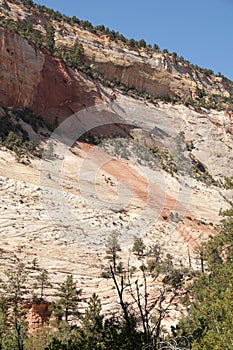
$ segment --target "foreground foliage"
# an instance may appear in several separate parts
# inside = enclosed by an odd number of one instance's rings
[[[188,289],[190,297],[186,299],[188,310],[187,316],[179,322],[177,326],[171,328],[171,333],[166,337],[162,332],[162,320],[169,315],[169,308],[177,294],[182,282],[185,271],[176,269],[173,265],[171,256],[162,257],[161,248],[157,245],[147,248],[141,238],[135,238],[133,249],[142,265],[140,267],[143,279],[143,285],[131,280],[132,270],[126,271],[124,265],[120,271],[116,267],[116,260],[121,260],[117,254],[120,250],[117,231],[113,233],[109,238],[106,245],[106,252],[111,263],[109,275],[112,279],[119,302],[119,313],[105,317],[99,297],[96,293],[91,296],[84,311],[80,313],[80,303],[82,299],[82,290],[77,288],[76,283],[72,275],[67,275],[66,279],[57,287],[56,300],[52,305],[53,315],[52,320],[31,336],[28,331],[28,323],[24,306],[31,297],[36,303],[45,302],[44,296],[46,288],[52,287],[46,270],[41,270],[34,258],[29,268],[19,263],[13,270],[8,270],[1,286],[0,311],[0,349],[9,350],[110,350],[139,350],[148,348],[153,350],[166,349],[220,350],[225,349],[229,350],[233,348],[233,284],[233,208],[222,213],[224,217],[220,229],[219,235],[212,238],[200,250],[203,261],[201,274],[194,273],[194,281]],[[161,273],[166,275],[164,279],[164,286],[153,306],[157,313],[151,312],[151,305],[148,301],[147,275],[151,274],[155,280]],[[33,286],[33,290],[27,286],[31,272],[37,282]],[[132,303],[125,299],[126,290],[131,295]],[[168,299],[168,290],[173,290]]]
[[[233,349],[233,258],[233,208],[223,212],[224,218],[221,226],[219,235],[211,239],[205,246],[203,252],[206,262],[206,271],[193,285],[191,289],[191,294],[194,300],[189,310],[188,316],[180,322],[178,332],[187,336],[192,344],[192,349],[197,350],[222,350]]]
[[[13,269],[6,271],[4,281],[1,286],[0,313],[0,349],[11,350],[54,350],[58,349],[69,350],[81,349],[79,350],[140,350],[148,345],[152,349],[159,349],[162,338],[162,321],[169,314],[169,310],[177,294],[177,290],[182,280],[182,276],[179,277],[179,282],[174,282],[171,278],[177,271],[173,265],[171,257],[161,258],[158,246],[146,247],[142,239],[135,239],[140,245],[138,258],[142,265],[139,271],[143,283],[139,283],[138,279],[132,278],[135,269],[124,266],[118,253],[121,249],[118,239],[119,233],[114,231],[106,241],[106,257],[110,264],[108,278],[112,278],[113,283],[119,302],[119,310],[105,316],[98,294],[94,293],[87,302],[82,294],[82,290],[78,288],[73,275],[67,275],[65,280],[58,285],[54,294],[56,300],[51,304],[50,309],[52,316],[50,321],[36,331],[32,336],[29,332],[29,326],[27,316],[27,305],[32,302],[38,304],[45,302],[46,290],[51,287],[49,272],[40,268],[35,258],[28,266],[18,263]],[[167,279],[154,301],[149,303],[147,279],[150,274],[155,279],[162,273],[169,270]],[[86,302],[85,310],[81,312],[80,302]],[[147,258],[154,262],[153,266],[148,264]],[[140,252],[143,247],[143,256]],[[173,285],[174,290],[170,292]],[[31,283],[32,278],[35,282]]]

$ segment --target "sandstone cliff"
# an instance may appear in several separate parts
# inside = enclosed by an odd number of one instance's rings
[[[27,317],[28,325],[30,333],[34,333],[36,331],[42,326],[46,324],[49,320],[51,316],[52,313],[51,308],[51,303],[46,302],[42,302],[38,303],[33,302],[25,305],[25,308],[27,312]]]
[[[73,71],[58,59],[49,55],[48,50],[38,50],[26,40],[20,36],[0,27],[0,60],[1,64],[0,77],[1,81],[0,94],[0,105],[4,107],[12,106],[14,109],[27,107],[31,109],[37,114],[41,114],[51,121],[56,117],[62,120],[76,111],[100,102],[102,99],[95,83],[81,73]]]
[[[56,47],[72,47],[76,38],[82,43],[84,50],[84,60],[93,70],[103,74],[105,78],[113,82],[122,84],[129,88],[133,88],[141,92],[146,92],[155,97],[169,97],[181,98],[185,101],[190,98],[198,99],[203,88],[207,94],[214,94],[227,97],[232,96],[233,86],[231,82],[221,76],[216,76],[196,69],[187,62],[176,58],[169,54],[142,48],[131,48],[125,43],[119,40],[112,40],[107,36],[95,31],[90,32],[75,24],[71,25],[63,21],[51,20],[55,30]],[[98,101],[99,95],[94,84],[90,81],[84,80],[80,74],[65,67],[59,60],[49,56],[48,52],[36,50],[23,39],[14,34],[2,30],[1,41],[0,61],[5,62],[1,73],[2,84],[1,98],[0,102],[11,104],[18,107],[27,105],[39,113],[57,114],[66,116],[86,106],[90,106]],[[5,19],[25,21],[30,24],[44,36],[48,24],[50,20],[47,14],[41,13],[36,9],[31,8],[30,11],[20,3],[7,0],[1,2],[0,16]],[[50,95],[50,102],[46,101],[45,94]],[[12,91],[16,92],[12,99]],[[90,94],[88,99],[86,93]]]

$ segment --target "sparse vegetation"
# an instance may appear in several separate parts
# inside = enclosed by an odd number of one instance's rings
[[[15,110],[12,112],[16,118],[16,120],[22,120],[31,126],[35,132],[38,132],[39,128],[43,128],[45,125],[44,119],[39,115],[35,115],[30,109],[26,108],[22,110]]]
[[[23,162],[26,164],[30,163],[29,157],[32,156],[41,157],[42,153],[41,149],[36,148],[36,146],[33,142],[29,140],[29,136],[27,132],[20,123],[20,119],[32,126],[32,128],[36,131],[44,125],[43,120],[40,116],[36,117],[32,112],[27,109],[23,110],[17,110],[15,111],[10,108],[7,109],[5,109],[5,115],[0,118],[0,145],[5,147],[9,149],[15,153],[17,161]]]
[[[226,189],[233,189],[233,176],[231,177],[225,177],[224,180],[223,187]]]
[[[47,26],[46,31],[45,42],[45,46],[49,49],[51,53],[53,53],[55,48],[55,30],[52,24],[51,23]]]
[[[198,180],[199,181],[201,181],[210,186],[210,185],[219,186],[219,182],[214,179],[203,164],[191,154],[190,156],[192,163],[192,176]]]
[[[94,133],[86,132],[88,133],[84,133],[79,139],[79,141],[91,144],[96,146],[101,144],[102,142],[106,141],[107,137],[106,137],[103,135],[95,135]]]
[[[149,148],[142,145],[136,139],[128,138],[117,137],[110,139],[106,139],[102,138],[101,146],[109,155],[121,158],[129,159],[137,161],[138,165],[146,166],[152,169],[157,169],[160,167],[164,170],[169,173],[173,176],[177,173],[177,169],[175,161],[169,151],[160,149],[155,146]]]

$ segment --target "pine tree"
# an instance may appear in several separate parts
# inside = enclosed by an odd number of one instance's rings
[[[40,290],[40,299],[42,302],[44,295],[44,291],[46,287],[50,287],[52,286],[49,280],[49,276],[48,271],[43,269],[40,273],[36,278],[36,282],[37,281],[34,285],[34,288],[39,288]]]
[[[118,254],[121,250],[118,240],[118,236],[119,234],[115,231],[111,233],[107,241],[106,246],[107,250],[106,251],[106,259],[108,259],[110,263],[114,264],[113,265],[113,270],[116,274],[117,260],[119,258]]]
[[[144,252],[144,251],[146,248],[145,244],[144,243],[142,238],[136,238],[134,242],[132,250],[135,254],[139,256],[143,256]]]
[[[103,349],[103,315],[101,315],[101,304],[100,300],[96,294],[94,293],[91,297],[88,304],[88,307],[86,308],[84,317],[82,319],[82,328],[84,333],[85,345],[85,349],[88,349],[99,350]]]
[[[73,67],[77,67],[82,63],[84,51],[83,46],[78,40],[77,38],[74,44],[73,51],[71,58],[71,66]]]
[[[131,38],[128,42],[130,47],[135,47],[136,46],[136,42],[135,39]]]
[[[24,350],[24,341],[26,337],[27,323],[24,310],[22,304],[24,298],[28,291],[26,284],[28,278],[28,274],[25,268],[24,264],[19,263],[15,269],[9,270],[5,273],[7,278],[7,282],[3,283],[2,288],[7,297],[8,306],[12,308],[13,323],[13,327],[4,340],[5,344],[11,344],[10,347],[19,350]]]
[[[194,282],[191,290],[193,301],[190,306],[188,316],[184,319],[180,321],[179,328],[179,332],[188,337],[192,344],[192,350],[198,350],[219,349],[230,350],[233,346],[233,321],[232,317],[233,313],[233,291],[232,287],[233,275],[233,207],[224,213],[226,217],[222,222],[219,235],[211,238],[203,248],[203,255],[206,267],[204,273]]]
[[[145,40],[144,39],[140,39],[138,43],[139,47],[142,48],[146,48],[147,45]]]
[[[7,322],[8,302],[6,296],[2,295],[0,295],[0,339],[3,339],[4,336],[7,331],[8,327]]]
[[[49,24],[47,28],[46,28],[45,45],[53,54],[55,47],[55,30],[52,24]]]
[[[82,291],[81,290],[76,288],[76,283],[73,279],[73,275],[67,275],[66,280],[59,286],[55,295],[59,298],[57,302],[56,302],[54,306],[55,314],[56,315],[60,318],[64,317],[66,322],[68,322],[69,315],[78,316],[81,314],[78,311],[78,303],[81,301],[80,296]]]

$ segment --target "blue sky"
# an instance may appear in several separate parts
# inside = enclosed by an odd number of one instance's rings
[[[35,0],[35,2],[57,10],[70,16],[74,15],[81,19],[89,20],[93,25],[103,24],[111,29],[118,31],[128,38],[132,38],[139,39],[144,38],[148,43],[152,44],[157,43],[161,49],[167,48],[170,52],[176,51],[178,55],[183,57],[193,63],[205,68],[213,69],[215,73],[220,72],[229,78],[233,80],[233,66],[232,62],[233,54],[233,0],[198,0],[194,1],[188,0],[115,0]]]

